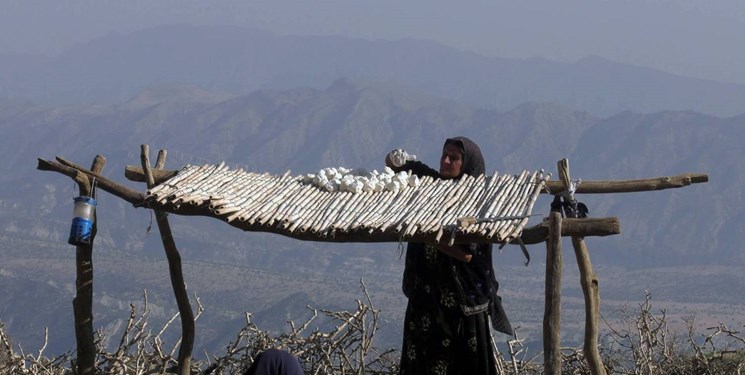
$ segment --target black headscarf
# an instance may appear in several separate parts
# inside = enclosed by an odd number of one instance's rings
[[[470,176],[477,176],[485,174],[485,162],[478,145],[467,137],[459,136],[452,138],[448,138],[445,142],[443,147],[452,144],[460,148],[463,155],[463,160],[460,173],[457,178],[461,178],[464,174],[468,174]]]

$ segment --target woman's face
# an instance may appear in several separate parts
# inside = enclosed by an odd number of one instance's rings
[[[454,178],[460,175],[463,161],[463,155],[459,147],[454,144],[448,144],[444,146],[440,162],[440,173],[442,177],[449,178]]]

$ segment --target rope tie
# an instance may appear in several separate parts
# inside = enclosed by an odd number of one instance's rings
[[[572,179],[570,181],[568,189],[561,192],[560,195],[566,199],[570,201],[574,201],[574,195],[577,189],[582,182],[582,180],[580,179]]]
[[[562,213],[563,217],[572,218],[585,218],[588,216],[589,210],[585,204],[576,200],[574,194],[582,181],[581,179],[570,180],[569,187],[565,190],[554,195],[554,199],[551,204],[551,211],[559,212]]]

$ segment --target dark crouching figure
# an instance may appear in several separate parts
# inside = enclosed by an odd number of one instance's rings
[[[245,373],[245,375],[305,375],[297,358],[291,354],[289,352],[277,349],[268,349],[257,356],[249,369]]]
[[[497,374],[489,322],[498,331],[512,335],[513,331],[502,307],[501,300],[497,294],[498,286],[492,264],[492,244],[468,244],[449,246],[442,244],[409,243],[406,251],[402,290],[408,299],[405,318],[400,368],[401,375],[426,374],[439,374],[486,375]],[[439,172],[418,161],[408,161],[396,167],[393,152],[386,157],[386,164],[395,171],[409,170],[415,175],[446,179],[459,179],[465,175],[477,176],[485,173],[485,164],[478,145],[466,137],[456,137],[445,140]]]

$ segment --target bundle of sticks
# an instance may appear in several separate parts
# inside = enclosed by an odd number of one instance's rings
[[[550,176],[542,171],[497,175],[465,176],[459,180],[442,180],[424,176],[416,187],[398,191],[330,192],[304,180],[304,176],[276,175],[248,172],[241,169],[230,169],[223,162],[218,165],[185,166],[172,178],[148,190],[147,201],[150,206],[168,206],[173,211],[187,208],[192,211],[202,210],[204,214],[219,218],[247,230],[264,230],[289,235],[303,233],[325,238],[333,237],[340,233],[372,234],[389,233],[405,239],[418,235],[433,235],[436,241],[440,241],[444,234],[459,235],[468,234],[484,237],[494,242],[507,242],[519,235],[527,222],[539,192]]]

